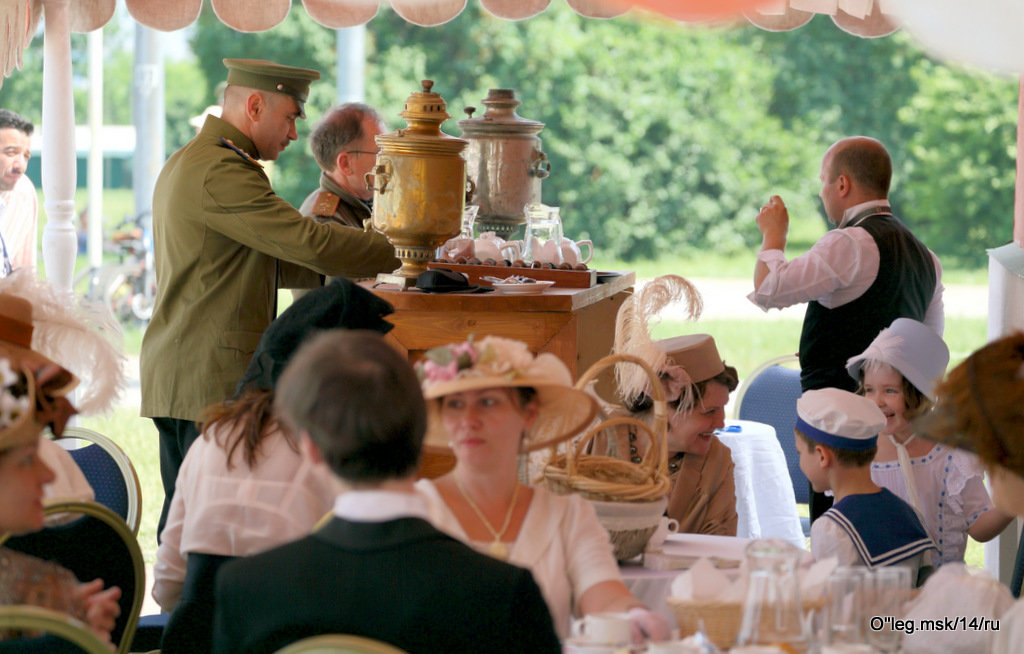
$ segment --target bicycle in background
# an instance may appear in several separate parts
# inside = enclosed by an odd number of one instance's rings
[[[102,302],[122,324],[137,324],[143,327],[151,318],[156,289],[152,261],[152,238],[150,212],[145,211],[133,216],[127,217],[115,227],[115,231],[109,240],[104,242],[104,252],[116,254],[117,260],[104,262],[100,267],[89,266],[77,274],[73,281],[75,292],[89,300]]]

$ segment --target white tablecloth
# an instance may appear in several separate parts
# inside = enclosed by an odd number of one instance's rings
[[[737,536],[744,538],[780,538],[805,550],[805,541],[796,507],[796,501],[784,454],[771,425],[743,420],[727,420],[725,429],[717,433],[721,442],[730,448],[735,467],[734,474],[737,498],[738,525]]]

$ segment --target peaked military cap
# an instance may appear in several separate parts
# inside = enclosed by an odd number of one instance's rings
[[[283,65],[264,60],[246,59],[223,59],[223,63],[228,69],[227,83],[270,92],[285,94],[295,99],[301,115],[305,119],[304,104],[308,97],[310,83],[320,78],[320,73],[316,70]]]

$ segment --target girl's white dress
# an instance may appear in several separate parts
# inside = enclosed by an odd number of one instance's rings
[[[952,561],[963,562],[967,541],[967,530],[979,516],[994,506],[984,483],[984,470],[976,456],[967,452],[936,444],[927,455],[911,458],[911,468],[921,501],[924,525],[939,551],[938,560],[934,562],[936,566]],[[886,488],[904,500],[910,502],[899,460],[871,464],[871,477],[876,484]]]

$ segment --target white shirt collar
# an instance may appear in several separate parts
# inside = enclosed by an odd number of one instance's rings
[[[382,522],[404,517],[414,517],[428,519],[428,507],[424,498],[416,492],[384,491],[380,490],[350,490],[338,496],[335,501],[334,512],[336,517],[352,521],[371,522]]]
[[[855,205],[850,207],[845,210],[841,221],[838,227],[846,227],[854,217],[868,209],[883,208],[887,210],[891,209],[888,199],[879,199],[877,200],[872,200]]]

